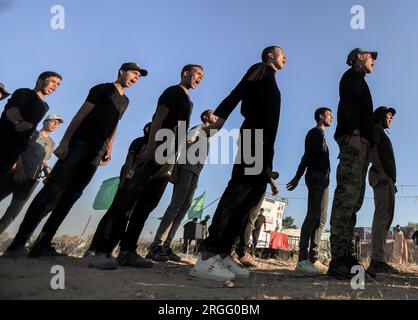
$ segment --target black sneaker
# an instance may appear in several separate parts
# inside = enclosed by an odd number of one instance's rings
[[[371,278],[376,278],[376,273],[372,272],[373,271],[366,270],[362,264],[358,260],[355,256],[348,256],[348,260],[351,267],[358,265],[362,267],[365,271],[367,276],[368,275]]]
[[[400,273],[399,270],[396,269],[391,266],[385,262],[375,261],[377,260],[371,260],[371,261],[367,270],[367,272],[370,272],[375,274],[378,273],[394,274],[398,274]]]
[[[345,256],[335,259],[333,258],[330,262],[329,267],[327,273],[327,275],[335,278],[341,280],[349,280],[353,278],[353,274],[351,274],[351,269],[352,265],[350,262],[349,257]]]
[[[27,257],[28,253],[28,252],[23,245],[20,247],[15,248],[11,247],[7,248],[6,250],[1,257],[4,258],[14,259]]]
[[[68,255],[57,251],[56,250],[54,245],[50,243],[46,244],[39,244],[38,242],[38,244],[32,247],[29,252],[28,257],[32,257],[30,258],[43,256],[50,257],[65,257]]]
[[[161,246],[159,246],[157,247],[151,248],[146,256],[147,259],[150,259],[156,262],[166,262],[170,260],[170,258],[166,253]]]
[[[163,247],[164,253],[168,256],[170,261],[179,262],[181,261],[181,257],[179,256],[175,253],[173,251],[170,247]]]
[[[121,266],[125,266],[137,268],[149,268],[153,267],[153,263],[149,260],[142,257],[135,252],[121,251],[116,259],[120,267]]]

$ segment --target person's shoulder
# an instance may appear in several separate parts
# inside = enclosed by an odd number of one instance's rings
[[[27,88],[20,88],[16,90],[15,90],[13,94],[12,93],[12,97],[18,97],[31,96],[35,96],[35,94],[36,94],[34,90]]]
[[[112,84],[114,83],[101,83],[93,86],[90,91],[97,92],[112,92],[114,91],[112,90],[117,88]]]
[[[321,136],[323,135],[323,131],[319,128],[315,126],[315,127],[312,128],[308,131],[306,136],[309,137],[317,136]]]
[[[253,65],[249,68],[246,75],[248,80],[259,80],[263,78],[268,74],[270,70],[273,71],[273,70],[264,63],[262,62],[261,62]]]
[[[180,91],[183,91],[179,85],[173,85],[171,86],[170,86],[164,90],[163,94],[165,93],[169,93],[178,94],[182,92]]]

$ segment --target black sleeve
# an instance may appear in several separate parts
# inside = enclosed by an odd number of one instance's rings
[[[29,105],[28,107],[28,102],[30,101],[31,97],[28,91],[30,90],[26,89],[18,89],[13,93],[11,97],[8,101],[4,108],[6,110],[11,109],[9,108],[16,107],[22,113],[23,109],[30,107]]]
[[[167,89],[166,89],[159,98],[158,101],[158,105],[163,105],[168,108],[170,112],[175,106],[175,102],[178,101],[178,92],[175,87],[171,87]]]
[[[360,71],[355,71],[346,79],[345,84],[345,102],[344,115],[347,121],[348,131],[351,132],[355,129],[360,129],[360,98],[362,93],[363,81],[363,76]]]
[[[302,177],[313,156],[315,152],[318,152],[318,145],[320,145],[321,144],[317,141],[321,138],[319,134],[315,134],[315,130],[310,130],[306,136],[305,141],[305,150],[300,163],[297,170],[296,176],[299,180]]]
[[[90,89],[88,96],[86,99],[86,101],[91,103],[95,105],[99,104],[102,99],[103,99],[103,95],[105,92],[106,85],[102,84],[98,85],[97,85]]]
[[[259,80],[262,74],[263,64],[258,64],[251,67],[247,72],[242,79],[238,84],[231,92],[221,103],[217,108],[214,113],[216,116],[220,117],[225,120],[226,120],[241,100],[242,100],[248,86],[248,82],[251,81]]]

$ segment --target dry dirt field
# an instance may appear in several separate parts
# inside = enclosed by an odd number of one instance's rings
[[[182,263],[156,263],[152,269],[137,269],[124,267],[111,271],[104,271],[88,268],[88,258],[80,258],[85,244],[76,243],[72,245],[72,256],[60,258],[23,258],[14,260],[0,257],[0,299],[91,299],[192,300],[224,300],[231,299],[236,300],[329,299],[380,299],[418,300],[418,266],[414,264],[404,267],[402,275],[386,276],[378,275],[377,279],[366,281],[365,290],[353,290],[348,282],[331,279],[326,276],[317,276],[307,277],[294,272],[295,260],[260,260],[257,268],[253,269],[249,279],[237,280],[232,288],[225,287],[222,283],[195,279],[189,276],[189,272],[195,259],[193,256],[184,256]],[[65,290],[51,290],[51,268],[55,265],[62,265],[65,271]]]

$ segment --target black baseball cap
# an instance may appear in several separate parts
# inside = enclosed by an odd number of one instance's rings
[[[135,70],[140,72],[141,76],[147,76],[148,72],[147,70],[142,68],[139,64],[132,62],[128,62],[121,65],[120,70],[124,70],[126,71],[131,70]]]
[[[347,58],[347,62],[346,63],[350,66],[354,65],[356,61],[358,53],[359,54],[370,53],[373,59],[376,60],[379,52],[366,50],[359,48],[355,48],[357,49],[353,49],[349,54]]]
[[[6,89],[3,83],[0,83],[0,90],[2,93],[2,97],[0,99],[1,100],[5,99],[6,97],[10,96],[10,94]]]
[[[382,115],[385,115],[390,112],[393,116],[396,114],[396,110],[393,108],[391,107],[381,106],[377,108],[376,109],[373,114],[376,123],[379,119]]]

